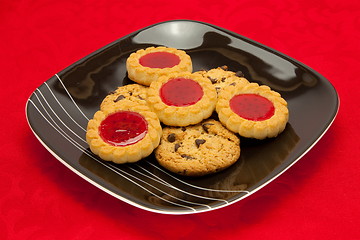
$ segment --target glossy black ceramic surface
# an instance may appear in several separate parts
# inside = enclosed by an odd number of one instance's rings
[[[313,70],[297,61],[276,51],[237,34],[215,26],[204,23],[184,20],[175,20],[153,25],[124,37],[93,53],[57,74],[35,90],[27,102],[26,113],[30,127],[43,145],[60,161],[80,176],[106,192],[132,205],[151,211],[170,214],[182,214],[202,212],[226,206],[247,197],[280,175],[298,160],[317,142],[330,126],[336,116],[339,105],[338,95],[332,85],[323,77]],[[224,171],[200,178],[188,178],[175,175],[165,170],[158,165],[153,155],[134,164],[119,165],[103,161],[91,153],[85,140],[87,122],[99,108],[100,103],[107,94],[122,85],[133,83],[127,77],[125,62],[130,53],[142,48],[163,45],[184,50],[192,57],[194,71],[227,65],[231,71],[242,71],[249,81],[265,84],[277,91],[287,100],[290,114],[289,122],[284,132],[276,138],[260,141],[241,138],[241,156],[237,163]]]

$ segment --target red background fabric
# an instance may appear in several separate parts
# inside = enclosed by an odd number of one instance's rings
[[[25,0],[21,1],[1,0],[0,7],[1,52],[0,56],[1,104],[0,217],[0,239],[220,239],[360,239],[358,227],[360,222],[359,193],[359,108],[357,103],[360,59],[360,2],[356,0],[321,0],[317,1],[269,0],[199,0],[187,1],[139,0],[125,1],[117,0],[97,1],[91,0],[65,1]],[[81,58],[127,34],[152,24],[172,19],[189,19],[210,23],[230,30],[282,52],[302,62],[319,72],[334,85],[340,96],[340,110],[333,124],[317,145],[292,167],[273,182],[249,197],[233,205],[214,211],[193,215],[173,216],[148,212],[129,205],[103,192],[76,175],[54,158],[37,140],[28,126],[25,115],[25,104],[32,91],[52,76]]]

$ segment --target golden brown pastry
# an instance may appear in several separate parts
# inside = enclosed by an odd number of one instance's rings
[[[135,162],[151,154],[154,149],[158,146],[162,130],[159,120],[155,113],[151,112],[147,106],[135,103],[128,100],[123,100],[121,105],[116,107],[114,105],[110,105],[96,112],[93,118],[88,123],[86,135],[86,140],[88,143],[92,152],[104,160],[119,163]]]
[[[160,46],[162,47],[150,47],[145,49],[141,49],[130,55],[126,62],[126,66],[129,78],[135,82],[143,85],[148,86],[154,81],[158,79],[161,76],[167,75],[173,73],[188,72],[192,72],[192,62],[190,56],[184,51],[173,48],[171,48]]]
[[[264,139],[268,137],[275,137],[285,129],[289,114],[286,101],[281,97],[279,93],[272,91],[269,87],[264,85],[260,86],[256,83],[250,83],[243,85],[238,84],[234,86],[230,85],[224,88],[219,95],[216,109],[220,121],[230,130],[241,135],[241,136],[249,138]]]
[[[217,97],[216,91],[210,80],[205,78],[199,74],[195,74],[185,72],[181,73],[176,73],[160,77],[157,81],[152,82],[148,91],[147,101],[152,111],[154,111],[158,116],[161,122],[170,126],[185,126],[198,123],[211,116],[215,108]]]

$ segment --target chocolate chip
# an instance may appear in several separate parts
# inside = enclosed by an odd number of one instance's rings
[[[175,135],[176,134],[172,133],[168,135],[167,140],[170,142],[174,142],[176,139]]]
[[[204,131],[208,133],[208,130],[210,125],[215,125],[212,123],[206,123],[202,124],[202,126],[204,130]]]
[[[174,147],[174,151],[176,152],[180,146],[179,142],[178,144],[177,142]]]
[[[238,77],[244,77],[244,75],[242,71],[238,71],[234,74]]]
[[[234,82],[229,85],[234,86],[237,84]]]
[[[179,155],[183,158],[190,159],[194,159],[194,157],[184,154]]]
[[[116,102],[117,102],[125,98],[125,96],[124,95],[120,95],[113,101]]]
[[[132,95],[134,94],[130,91],[128,92],[131,97]]]
[[[196,146],[199,148],[200,145],[205,143],[207,141],[203,139],[196,139],[195,142]]]
[[[225,82],[226,78],[224,76],[221,80],[221,82]]]
[[[208,77],[208,78],[213,84],[217,82],[216,80],[218,79],[214,78]]]

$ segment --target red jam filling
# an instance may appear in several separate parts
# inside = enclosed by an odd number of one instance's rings
[[[160,89],[160,97],[164,103],[170,106],[175,106],[180,107],[192,105],[199,101],[202,97],[204,93],[201,86],[195,81],[190,79],[182,78],[174,78],[164,84]]]
[[[179,64],[180,62],[180,58],[176,55],[171,53],[165,52],[155,52],[144,55],[138,60],[140,64],[145,67],[156,68],[170,68],[175,66]]]
[[[125,146],[134,144],[144,138],[147,132],[147,122],[142,115],[138,113],[129,111],[119,111],[108,116],[102,121],[99,127],[99,131],[100,135],[103,140],[111,145],[116,146]]]
[[[233,97],[230,101],[230,108],[239,116],[248,120],[257,121],[262,121],[271,118],[274,114],[275,110],[274,106],[272,102],[266,98],[256,94],[241,94]]]

